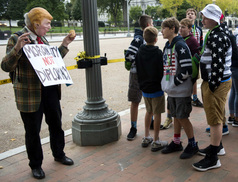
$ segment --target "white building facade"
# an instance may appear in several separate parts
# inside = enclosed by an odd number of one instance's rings
[[[145,10],[147,9],[147,6],[158,6],[159,4],[157,0],[128,0],[130,2],[129,5],[129,10],[130,8],[131,7],[138,6],[142,7],[143,14],[145,14]],[[100,21],[104,21],[104,22],[108,21],[108,15],[107,13],[99,14],[98,12],[98,20]],[[124,0],[126,1],[128,1],[126,0]]]
[[[159,4],[157,0],[131,0],[129,5],[130,7],[139,6],[142,8],[143,14],[145,14],[145,10],[147,9],[147,6],[158,6]]]

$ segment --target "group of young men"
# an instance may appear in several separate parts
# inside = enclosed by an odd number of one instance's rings
[[[137,122],[138,106],[143,95],[146,107],[145,122],[145,135],[142,140],[142,147],[148,147],[151,143],[151,151],[155,152],[161,149],[163,154],[179,151],[183,151],[180,156],[181,159],[191,158],[194,154],[198,153],[206,156],[202,160],[192,165],[196,170],[205,171],[222,166],[217,155],[224,155],[225,151],[222,145],[222,134],[223,122],[225,114],[225,106],[227,95],[231,87],[231,68],[232,46],[229,38],[225,31],[220,25],[220,20],[222,16],[222,11],[217,5],[209,4],[201,11],[203,27],[209,30],[203,42],[202,29],[194,24],[196,17],[196,11],[193,9],[187,9],[186,18],[180,21],[173,17],[165,19],[161,25],[162,29],[161,31],[163,38],[168,40],[165,45],[163,52],[155,45],[157,41],[158,31],[153,25],[153,21],[149,15],[142,15],[139,20],[142,30],[136,29],[134,38],[125,55],[125,66],[130,71],[128,99],[131,103],[131,127],[126,139],[131,140],[135,138],[137,131]],[[190,114],[192,110],[192,105],[200,107],[204,107],[211,137],[210,145],[204,149],[199,149],[196,141],[194,135],[193,127],[189,119]],[[203,81],[201,87],[203,104],[198,100],[196,78],[192,79],[193,70],[192,64],[194,57],[200,59],[200,67],[201,77]],[[169,127],[174,117],[174,136],[173,140],[170,144],[160,139],[159,134],[160,128]],[[161,114],[165,112],[165,99],[164,92],[167,92],[167,113],[166,126],[161,126]],[[180,139],[182,126],[187,136],[189,142],[184,150]],[[152,138],[149,133],[152,119],[154,126],[154,135]]]
[[[167,41],[162,52],[156,45],[158,32],[153,26],[153,21],[150,16],[144,15],[140,17],[139,22],[142,30],[136,29],[133,40],[125,55],[126,60],[125,65],[126,69],[130,70],[130,79],[128,95],[128,99],[131,103],[131,127],[127,139],[132,141],[135,137],[137,132],[137,123],[138,107],[143,95],[146,107],[145,124],[145,135],[142,141],[142,147],[148,147],[150,143],[152,152],[162,149],[162,153],[165,154],[184,150],[180,139],[182,126],[188,138],[188,145],[179,157],[182,159],[190,158],[198,152],[206,157],[202,160],[193,164],[194,168],[200,171],[221,167],[221,163],[216,155],[224,155],[225,151],[222,145],[222,132],[225,110],[225,106],[227,94],[231,87],[231,69],[230,71],[232,53],[231,42],[223,28],[219,25],[222,14],[221,8],[213,4],[209,4],[201,11],[203,27],[209,29],[203,44],[202,29],[194,25],[194,21],[196,17],[196,11],[192,9],[187,10],[187,19],[183,19],[180,23],[176,18],[168,18],[162,22],[162,35]],[[55,161],[64,165],[73,165],[74,161],[68,157],[64,152],[65,141],[64,140],[64,132],[62,129],[62,116],[60,104],[60,100],[61,94],[60,85],[55,85],[46,87],[42,85],[28,59],[22,49],[27,44],[43,44],[50,45],[44,36],[51,28],[50,22],[53,18],[47,10],[37,7],[25,14],[25,20],[26,26],[19,32],[11,36],[7,44],[6,55],[2,58],[1,67],[5,72],[14,72],[12,79],[17,107],[19,111],[24,124],[26,148],[33,177],[37,179],[45,178],[45,174],[42,168],[43,154],[40,138],[41,125],[44,113],[46,122],[49,126],[50,138],[50,146]],[[192,58],[195,54],[199,54],[201,58],[200,62],[201,74],[203,81],[201,88],[204,107],[208,124],[210,125],[211,143],[207,148],[199,150],[198,145],[195,139],[192,125],[188,118],[192,110],[192,103],[196,106],[202,107],[202,103],[198,100],[196,90],[196,85],[192,79]],[[162,128],[167,128],[174,117],[174,140],[169,144],[159,138],[159,133],[161,125],[161,114],[165,112],[165,98],[164,91],[168,96],[167,101],[168,119],[167,126],[162,126]],[[58,49],[63,58],[68,52],[68,45],[75,39],[75,35],[70,33],[63,40],[61,45]],[[150,131],[152,117],[153,117],[154,137],[149,136]],[[190,99],[193,92],[193,100]]]

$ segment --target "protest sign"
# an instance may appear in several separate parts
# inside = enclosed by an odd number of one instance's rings
[[[33,67],[42,84],[45,86],[55,85],[60,84],[73,84],[73,82],[67,69],[61,56],[57,47],[55,46],[51,46],[43,44],[28,44],[23,47],[23,50]]]

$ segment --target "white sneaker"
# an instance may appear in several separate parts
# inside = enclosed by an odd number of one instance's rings
[[[153,138],[150,136],[146,137],[143,137],[142,142],[141,146],[142,144],[142,147],[148,147],[149,144],[153,142]]]
[[[168,143],[167,141],[163,141],[159,140],[160,141],[156,140],[158,141],[154,141],[151,146],[151,151],[154,152],[155,152],[162,149],[169,144]]]

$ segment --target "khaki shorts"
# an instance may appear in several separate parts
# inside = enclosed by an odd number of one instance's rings
[[[128,97],[128,101],[136,103],[140,103],[141,101],[142,95],[142,91],[140,90],[138,80],[137,73],[132,73],[130,72],[129,82]]]
[[[164,95],[162,96],[153,98],[143,97],[144,99],[145,104],[146,108],[146,110],[148,113],[159,114],[164,113],[165,111],[165,97]]]
[[[223,123],[225,113],[225,106],[227,98],[227,95],[231,87],[232,82],[230,79],[229,81],[223,82],[221,83],[217,89],[213,92],[210,90],[209,85],[207,81],[203,81],[201,86],[202,96],[205,113],[206,113],[207,123],[212,126],[218,124]]]

